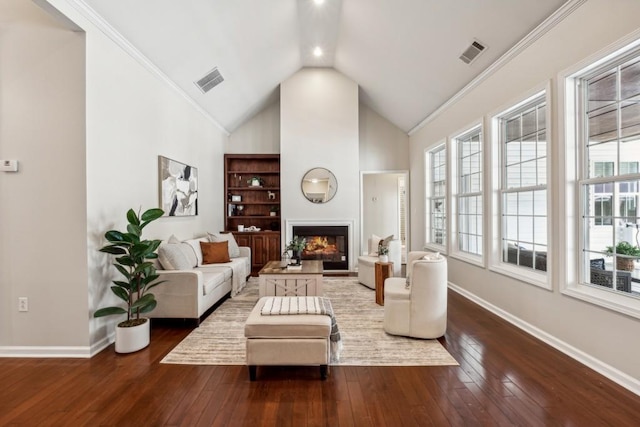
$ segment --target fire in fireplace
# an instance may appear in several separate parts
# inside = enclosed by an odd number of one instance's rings
[[[302,260],[322,260],[324,269],[327,270],[348,270],[349,266],[348,253],[348,226],[294,226],[292,230],[294,236],[305,237],[307,243],[301,254]]]

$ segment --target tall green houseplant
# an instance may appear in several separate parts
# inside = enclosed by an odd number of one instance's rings
[[[150,312],[156,307],[157,303],[153,294],[148,292],[151,288],[163,282],[157,281],[159,277],[153,264],[150,260],[157,258],[157,250],[161,242],[160,240],[142,240],[142,231],[151,222],[161,217],[165,212],[161,209],[156,208],[147,210],[139,216],[132,208],[127,213],[127,232],[112,230],[106,232],[105,237],[110,243],[101,248],[99,251],[117,256],[114,263],[115,268],[124,276],[124,280],[114,280],[111,289],[116,296],[125,302],[126,308],[115,306],[101,308],[94,313],[94,318],[116,314],[127,314],[127,320],[122,322],[117,326],[126,327],[135,326],[145,322],[144,318],[140,319],[140,314]]]

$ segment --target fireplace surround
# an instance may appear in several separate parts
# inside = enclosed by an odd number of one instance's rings
[[[303,221],[287,221],[287,241],[289,241],[295,236],[304,237],[306,240],[306,244],[301,256],[301,260],[319,260],[323,261],[323,267],[325,271],[341,271],[346,272],[350,270],[351,254],[351,246],[352,238],[350,222]]]

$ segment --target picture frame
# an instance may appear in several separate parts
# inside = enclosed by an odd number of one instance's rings
[[[198,215],[198,170],[194,167],[163,156],[158,156],[160,205],[165,212],[165,216],[194,216]]]
[[[231,197],[231,201],[234,202],[241,202],[242,200],[242,196],[240,195],[232,195]]]

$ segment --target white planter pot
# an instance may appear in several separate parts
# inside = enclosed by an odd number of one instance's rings
[[[389,262],[389,260],[388,255],[379,255],[379,261],[381,262],[385,262],[383,263]]]
[[[149,319],[145,318],[146,321],[143,324],[131,327],[124,327],[116,326],[115,352],[119,353],[131,353],[142,349],[148,346],[150,342],[150,323]]]
[[[251,186],[258,187],[260,186],[260,181],[258,180],[252,180],[251,182]]]
[[[275,212],[270,212],[270,216],[275,216],[278,214]]]

